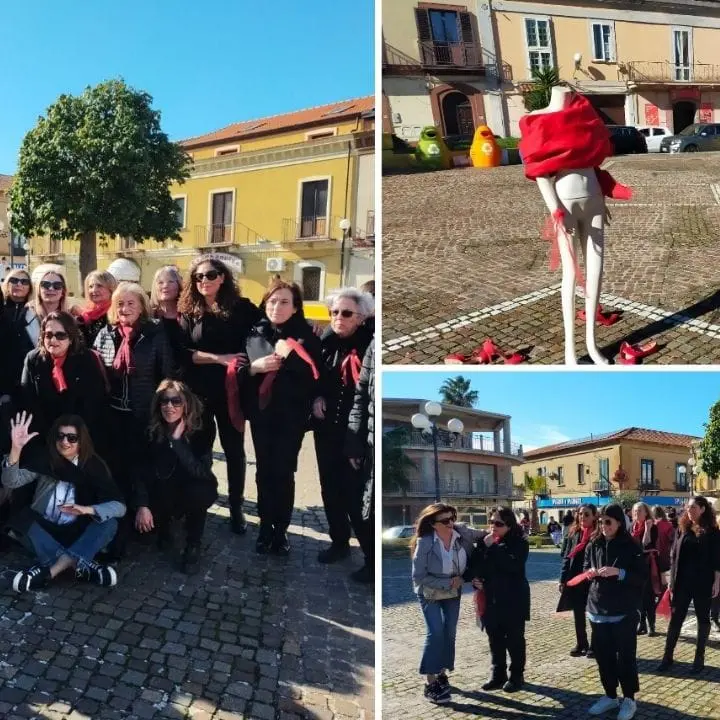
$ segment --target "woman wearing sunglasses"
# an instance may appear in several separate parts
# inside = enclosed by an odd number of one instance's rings
[[[575,648],[569,652],[572,657],[586,656],[590,658],[595,657],[588,641],[585,615],[589,585],[585,583],[572,587],[567,587],[566,583],[583,572],[585,551],[597,527],[598,518],[596,505],[586,504],[580,507],[573,524],[568,533],[562,556],[562,562],[559,586],[561,596],[557,609],[557,613],[572,610],[574,618],[576,641]]]
[[[159,385],[152,401],[149,434],[150,441],[149,462],[141,471],[136,486],[135,504],[137,508],[134,527],[142,534],[156,529],[159,547],[172,549],[173,535],[171,528],[173,519],[184,519],[186,537],[180,568],[186,573],[196,567],[200,556],[200,548],[208,509],[217,498],[217,481],[212,471],[212,453],[208,451],[207,431],[202,426],[202,404],[184,383],[174,380],[164,380]]]
[[[35,300],[35,312],[41,321],[47,315],[52,312],[61,312],[66,311],[66,307],[67,287],[65,279],[58,271],[52,270],[42,274],[38,283],[38,290]]]
[[[610,710],[619,708],[617,720],[630,720],[636,713],[635,695],[639,689],[637,661],[637,623],[643,590],[648,574],[642,548],[627,530],[625,513],[619,504],[610,504],[601,509],[599,527],[585,552],[584,570],[588,572],[589,584],[587,615],[591,625],[592,637],[591,641],[605,695],[589,708],[589,715],[600,715]],[[617,694],[618,682],[623,692],[623,702],[619,702]]]
[[[640,613],[640,621],[637,631],[638,635],[648,634],[651,638],[655,636],[656,607],[657,599],[656,588],[659,588],[659,574],[657,562],[658,529],[655,525],[649,506],[642,502],[636,502],[632,508],[633,523],[631,533],[635,540],[639,542],[643,548],[645,560],[648,566],[648,579],[643,590],[643,598]]]
[[[250,329],[262,318],[259,309],[247,299],[240,296],[231,271],[225,264],[213,257],[203,256],[193,262],[190,268],[190,280],[182,291],[178,305],[180,330],[182,339],[181,359],[189,387],[200,397],[205,409],[204,425],[211,430],[209,450],[214,442],[214,429],[216,421],[222,447],[226,457],[232,532],[245,535],[247,526],[243,510],[246,463],[244,448],[244,422],[235,411],[237,403],[234,381],[239,366],[246,363],[245,346]],[[233,392],[228,393],[228,387],[233,387]]]
[[[364,485],[363,473],[351,465],[344,452],[344,444],[351,410],[365,352],[373,339],[372,332],[365,322],[374,310],[372,297],[354,288],[344,288],[328,297],[327,302],[331,317],[330,325],[321,338],[323,370],[322,388],[313,406],[315,444],[324,509],[327,519],[331,541],[330,547],[319,554],[318,560],[323,563],[333,563],[349,556],[351,528],[355,533],[365,557],[365,564],[372,563],[372,528],[362,518],[362,500]]]
[[[11,423],[11,451],[3,465],[1,478],[4,488],[14,489],[36,482],[32,504],[12,526],[16,528],[23,526],[23,542],[33,551],[38,562],[32,567],[15,575],[12,586],[16,592],[41,589],[61,573],[73,570],[77,579],[103,586],[114,586],[117,582],[117,574],[113,567],[96,563],[95,557],[114,537],[117,527],[117,519],[125,514],[125,505],[106,465],[95,452],[84,421],[78,416],[62,416],[54,423],[48,437],[47,451],[35,453],[22,452],[37,433],[30,431],[32,417],[22,412]]]
[[[492,532],[484,537],[473,552],[467,574],[471,577],[474,588],[485,590],[486,610],[482,620],[488,635],[491,657],[491,677],[481,688],[486,691],[502,688],[506,692],[515,692],[523,686],[526,657],[525,624],[530,618],[530,591],[525,569],[529,551],[529,545],[513,511],[506,507],[500,507],[494,512],[491,520]],[[510,657],[509,680],[506,654]]]
[[[485,537],[486,533],[455,524],[457,512],[454,507],[441,503],[436,503],[423,508],[415,522],[416,532],[411,542],[413,588],[418,597],[426,626],[426,638],[419,669],[420,674],[427,676],[423,694],[431,703],[442,704],[450,702],[450,683],[447,673],[454,670],[456,636],[464,574],[475,541]]]
[[[257,466],[256,476],[260,525],[256,546],[257,552],[287,555],[291,549],[287,533],[293,511],[297,460],[308,425],[313,400],[316,396],[321,363],[320,343],[304,316],[302,294],[298,285],[274,279],[259,306],[266,316],[253,329],[247,342],[249,366],[241,371],[247,376],[242,381],[246,406],[248,410]]]
[[[39,347],[27,355],[22,376],[22,383],[24,406],[34,417],[33,428],[44,438],[58,417],[69,414],[80,416],[92,431],[95,447],[104,451],[106,440],[104,430],[107,422],[108,398],[105,374],[96,354],[84,347],[80,331],[73,317],[67,312],[52,312],[42,320]]]
[[[720,595],[720,535],[714,510],[706,498],[702,496],[694,496],[688,503],[686,511],[680,516],[678,534],[671,552],[670,584],[671,600],[671,617],[666,638],[664,655],[657,671],[666,671],[674,663],[673,655],[691,600],[694,606],[697,623],[697,635],[695,656],[691,672],[698,673],[704,669],[705,650],[710,630],[710,614],[712,599]]]
[[[112,294],[119,284],[111,273],[94,270],[87,275],[84,282],[84,296],[86,300],[86,307],[78,309],[77,320],[87,347],[93,347],[94,342],[100,330],[107,325],[107,313],[110,307]]]
[[[99,331],[94,345],[101,358],[108,377],[110,398],[109,435],[113,438],[122,438],[122,442],[114,441],[108,460],[114,477],[123,491],[126,503],[130,504],[133,497],[133,479],[146,461],[147,443],[146,431],[149,424],[151,404],[157,387],[162,380],[176,376],[176,369],[171,349],[162,327],[150,319],[147,297],[141,285],[122,281],[113,293],[108,314],[108,325]],[[116,558],[122,556],[130,525],[129,519],[121,524],[113,550]]]

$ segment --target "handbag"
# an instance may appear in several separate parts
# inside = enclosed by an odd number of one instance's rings
[[[442,588],[438,588],[426,586],[423,586],[422,591],[424,598],[430,602],[444,600],[455,599],[459,597],[459,589],[453,590],[447,590]]]

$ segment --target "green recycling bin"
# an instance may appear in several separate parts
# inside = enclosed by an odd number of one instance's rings
[[[440,135],[437,128],[433,126],[426,126],[421,130],[420,137],[416,147],[416,156],[419,164],[430,169],[442,169],[451,167],[451,158],[449,150],[443,139]]]

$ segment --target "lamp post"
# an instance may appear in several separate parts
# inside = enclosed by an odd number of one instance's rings
[[[411,416],[411,422],[414,427],[431,435],[433,443],[435,483],[435,502],[440,502],[441,497],[440,488],[439,455],[438,457],[438,421],[436,420],[442,413],[442,405],[437,402],[431,401],[424,404],[424,413],[417,413]],[[463,422],[456,418],[452,418],[448,422],[447,426],[449,431],[454,435],[458,435],[462,433],[464,428]]]
[[[691,498],[694,493],[694,483],[695,475],[697,471],[696,466],[697,462],[693,454],[688,460],[688,484],[689,494]]]
[[[339,221],[339,226],[342,232],[340,274],[341,285],[345,285],[345,253],[346,243],[351,225],[351,220],[344,218]]]
[[[12,211],[8,209],[6,213],[8,224],[9,249],[10,255],[10,267],[12,271],[14,264],[14,249],[13,244],[12,221]]]

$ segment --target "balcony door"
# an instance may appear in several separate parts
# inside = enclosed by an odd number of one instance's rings
[[[302,182],[301,219],[299,236],[303,238],[312,237],[326,237],[328,233],[328,212],[329,180],[324,180]]]
[[[421,61],[424,65],[464,67],[478,62],[475,51],[474,36],[470,14],[468,12],[452,10],[439,6],[435,8],[416,8],[415,10]]]
[[[211,240],[211,244],[219,244],[230,243],[232,239],[233,205],[233,193],[228,191],[214,193],[212,196],[212,217]]]
[[[687,82],[692,80],[692,51],[690,30],[680,29],[673,29],[673,52],[674,74],[674,81]]]

